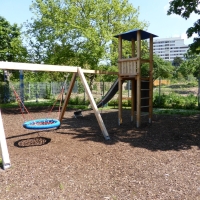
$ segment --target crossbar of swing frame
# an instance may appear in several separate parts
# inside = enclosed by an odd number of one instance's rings
[[[61,72],[73,72],[71,73],[78,72],[77,69],[81,67],[77,66],[67,66],[53,65],[29,63],[24,63],[12,62],[8,62],[0,61],[0,69],[7,70],[17,70],[34,71],[44,71]],[[83,73],[101,74],[118,75],[118,72],[111,72],[107,71],[95,70],[82,69]]]

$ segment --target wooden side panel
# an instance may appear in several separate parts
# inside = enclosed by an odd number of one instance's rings
[[[124,75],[128,76],[131,75],[129,76],[137,75],[137,61],[135,60],[130,60],[132,59],[129,60],[127,59],[123,61],[121,60],[119,63],[119,74],[120,76],[124,76]]]

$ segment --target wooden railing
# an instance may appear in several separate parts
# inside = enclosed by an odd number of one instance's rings
[[[137,63],[139,60],[136,56],[135,58],[131,58],[121,59],[118,60],[119,71],[119,75],[122,76],[136,76],[138,73],[139,72]],[[151,61],[148,59],[140,59],[140,63],[148,63]]]
[[[137,75],[137,59],[133,58],[128,58],[130,59],[122,59],[118,60],[119,70],[119,75],[122,76],[133,76]]]

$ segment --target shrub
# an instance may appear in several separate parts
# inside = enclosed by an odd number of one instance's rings
[[[169,93],[171,94],[163,94],[159,96],[160,95],[156,94],[154,96],[153,102],[153,106],[156,108],[166,108],[183,109],[196,109],[197,107],[197,97],[196,97],[192,94],[191,94],[187,96],[183,96],[173,93]]]

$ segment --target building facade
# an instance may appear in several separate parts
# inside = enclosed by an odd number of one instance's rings
[[[158,55],[165,60],[168,61],[172,62],[173,61],[175,57],[179,57],[183,59],[184,59],[184,54],[187,53],[188,47],[189,46],[184,44],[184,39],[181,39],[181,37],[173,37],[171,38],[166,38],[158,39],[154,39],[153,45],[153,49],[154,53]]]

